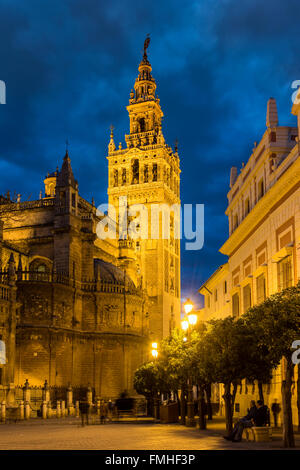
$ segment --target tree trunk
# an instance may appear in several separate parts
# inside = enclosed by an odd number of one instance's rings
[[[186,411],[186,404],[185,395],[186,391],[183,386],[181,390],[180,407],[180,423],[184,425],[185,425]]]
[[[232,396],[230,392],[231,383],[228,383],[224,384],[225,388],[224,394],[223,396],[225,405],[225,409],[226,429],[228,435],[232,432],[233,428],[233,422],[232,401]]]
[[[293,428],[292,414],[291,399],[291,391],[293,376],[294,365],[291,360],[291,357],[286,357],[286,369],[285,380],[282,380],[281,390],[282,396],[283,418],[283,439],[284,447],[292,448],[295,447],[294,433]]]
[[[147,413],[147,417],[154,417],[154,411],[153,400],[153,396],[149,396],[148,398],[147,396],[147,403],[146,407]]]
[[[233,385],[233,391],[231,401],[232,399],[231,403],[231,407],[232,419],[233,421],[234,409],[234,405],[237,391],[238,385],[238,384],[236,381]]]
[[[212,420],[212,412],[211,395],[211,384],[209,384],[205,386],[206,397],[207,407],[207,418],[208,420]]]
[[[258,380],[258,387],[259,395],[259,399],[264,403],[263,385],[262,381]]]
[[[204,430],[202,429],[206,429],[205,407],[204,393],[204,389],[202,385],[199,385],[198,388],[199,392],[198,401],[198,405],[199,425],[199,429]]]
[[[157,420],[158,422],[160,415],[159,417],[160,412],[159,414],[160,409],[159,411],[160,403],[160,398],[157,394],[154,399],[154,416],[155,420]]]
[[[298,419],[298,431],[300,431],[300,365],[298,364],[297,370],[298,374],[297,383],[297,401]]]

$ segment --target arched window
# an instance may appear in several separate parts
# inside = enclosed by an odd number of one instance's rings
[[[132,184],[138,184],[139,182],[139,161],[138,159],[134,159],[132,163]]]
[[[250,201],[248,197],[245,201],[245,216],[247,216],[249,214],[250,210]]]
[[[238,216],[236,213],[233,218],[233,230],[235,230],[238,226]]]
[[[45,264],[39,264],[37,267],[37,272],[44,273],[46,272],[46,268]]]
[[[262,198],[264,194],[264,182],[263,178],[259,181],[258,186],[258,200]]]
[[[157,163],[153,164],[152,171],[152,179],[154,182],[157,181],[157,164],[155,164]]]
[[[65,206],[65,200],[66,198],[65,191],[60,191],[60,204],[62,207]]]
[[[122,171],[122,185],[125,185],[127,181],[127,175],[126,168],[123,168]]]
[[[148,166],[147,163],[144,167],[144,182],[147,183],[148,181],[149,174],[148,170]]]
[[[114,187],[118,186],[118,171],[116,168],[114,171]]]
[[[145,119],[143,118],[139,118],[138,120],[139,128],[139,132],[144,132],[146,130],[145,127]]]
[[[30,272],[30,278],[31,280],[42,281],[47,281],[51,270],[50,263],[49,261],[49,264],[43,259],[35,258],[30,264],[29,270]]]
[[[239,309],[240,311],[239,302],[239,294],[237,293],[232,296],[232,313],[233,317],[238,317],[239,315]]]
[[[5,343],[2,339],[2,335],[1,337],[0,344],[0,364],[4,365],[5,363],[6,365],[6,347]],[[0,379],[0,384],[2,384],[1,380]]]

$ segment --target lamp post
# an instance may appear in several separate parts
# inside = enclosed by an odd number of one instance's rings
[[[181,323],[182,329],[187,333],[187,337],[184,338],[185,342],[189,340],[191,331],[195,326],[198,320],[197,316],[193,311],[193,304],[190,299],[186,299],[188,300],[183,304],[186,315]],[[187,407],[187,414],[186,425],[190,427],[195,426],[194,410],[193,391],[193,385],[192,378],[189,376],[187,386],[188,386]]]
[[[156,389],[155,393],[154,402],[154,415],[155,421],[158,421],[159,419],[159,404],[158,393]],[[151,354],[154,360],[156,360],[158,356],[158,346],[157,342],[153,342],[151,346],[152,346]]]

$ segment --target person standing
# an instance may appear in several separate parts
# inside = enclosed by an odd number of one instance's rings
[[[101,402],[100,409],[100,424],[105,424],[107,416],[107,405],[104,400]]]
[[[279,413],[281,410],[279,403],[277,403],[277,399],[275,397],[274,401],[271,406],[271,410],[273,414],[274,422],[274,427],[278,428],[278,417]]]
[[[114,409],[114,405],[111,399],[109,399],[107,406],[108,414],[108,418],[109,422],[112,422],[113,413]]]
[[[84,426],[84,422],[86,421],[86,425],[90,424],[89,423],[89,404],[87,400],[86,399],[82,399],[81,401],[80,399],[79,408],[81,417],[82,427]]]

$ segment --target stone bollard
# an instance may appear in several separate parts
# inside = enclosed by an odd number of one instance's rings
[[[75,412],[74,405],[73,403],[69,405],[67,410],[66,411],[66,415],[68,414],[70,416],[75,416]]]
[[[67,396],[66,405],[69,413],[71,416],[74,407],[73,402],[73,390],[71,385],[69,382],[67,390]]]
[[[63,399],[61,402],[61,414],[62,418],[65,418],[66,414],[65,402]]]
[[[25,403],[25,418],[26,420],[30,419],[31,410],[30,405],[30,404],[27,400]]]
[[[19,407],[20,420],[24,420],[24,401],[21,401]]]
[[[61,418],[61,405],[60,401],[57,401],[56,416],[57,418]]]
[[[52,417],[52,413],[51,402],[48,402],[47,407],[47,418],[51,418]]]
[[[79,408],[79,401],[76,401],[76,405],[75,403],[76,409],[76,416],[78,419],[80,415]]]
[[[6,421],[6,402],[4,401],[2,401],[1,406],[1,421],[4,422]]]
[[[48,415],[48,406],[47,401],[44,400],[42,404],[42,417],[43,419],[47,419]]]

